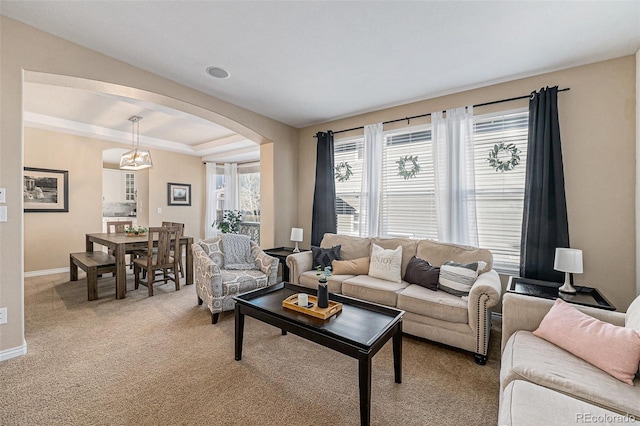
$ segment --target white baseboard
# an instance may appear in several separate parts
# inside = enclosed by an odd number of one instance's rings
[[[70,269],[69,267],[62,267],[64,268],[59,268],[44,270],[25,272],[24,275],[25,278],[40,276],[56,274],[63,273],[68,273]]]
[[[60,268],[50,269],[44,270],[40,270],[34,271],[24,272],[24,278],[25,278],[48,275],[63,273],[68,273],[70,269],[69,267],[64,267]],[[186,259],[186,255],[187,254],[183,253],[183,259]]]
[[[27,353],[27,344],[25,340],[23,344],[24,345],[18,346],[20,347],[11,348],[6,350],[0,351],[0,362],[16,357],[24,355]]]

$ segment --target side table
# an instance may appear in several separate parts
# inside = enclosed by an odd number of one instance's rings
[[[574,286],[577,292],[574,294],[562,293],[557,290],[561,287],[563,283],[558,283],[510,276],[508,281],[507,292],[555,300],[559,297],[566,302],[586,306],[608,310],[615,311],[616,309],[597,288],[582,286]]]
[[[287,256],[293,254],[294,248],[288,247],[279,247],[277,248],[265,249],[264,252],[269,255],[279,259],[282,266],[282,277],[284,282],[289,282],[290,274],[289,268],[286,264],[286,260]],[[300,252],[310,251],[307,249],[300,249]]]

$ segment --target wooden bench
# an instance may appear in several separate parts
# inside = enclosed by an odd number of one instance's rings
[[[97,281],[98,275],[111,272],[115,274],[116,268],[115,261],[115,257],[107,253],[100,251],[95,251],[91,252],[70,253],[70,281],[78,281],[78,267],[87,273],[87,281],[88,299],[89,301],[98,299]]]

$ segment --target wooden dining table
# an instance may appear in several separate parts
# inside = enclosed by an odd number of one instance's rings
[[[91,233],[86,235],[86,251],[90,252],[94,250],[94,244],[98,244],[113,250],[116,261],[116,299],[122,299],[126,297],[126,251],[133,249],[144,249],[148,247],[148,236],[129,236],[124,233]],[[193,237],[183,236],[180,240],[180,245],[185,247],[186,257],[186,263],[185,272],[186,284],[193,284],[193,254],[191,248],[193,241]]]

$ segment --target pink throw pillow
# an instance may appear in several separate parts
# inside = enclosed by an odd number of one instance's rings
[[[633,379],[640,361],[640,332],[601,321],[585,314],[558,298],[533,334],[550,342],[601,369],[621,381],[633,386]]]

